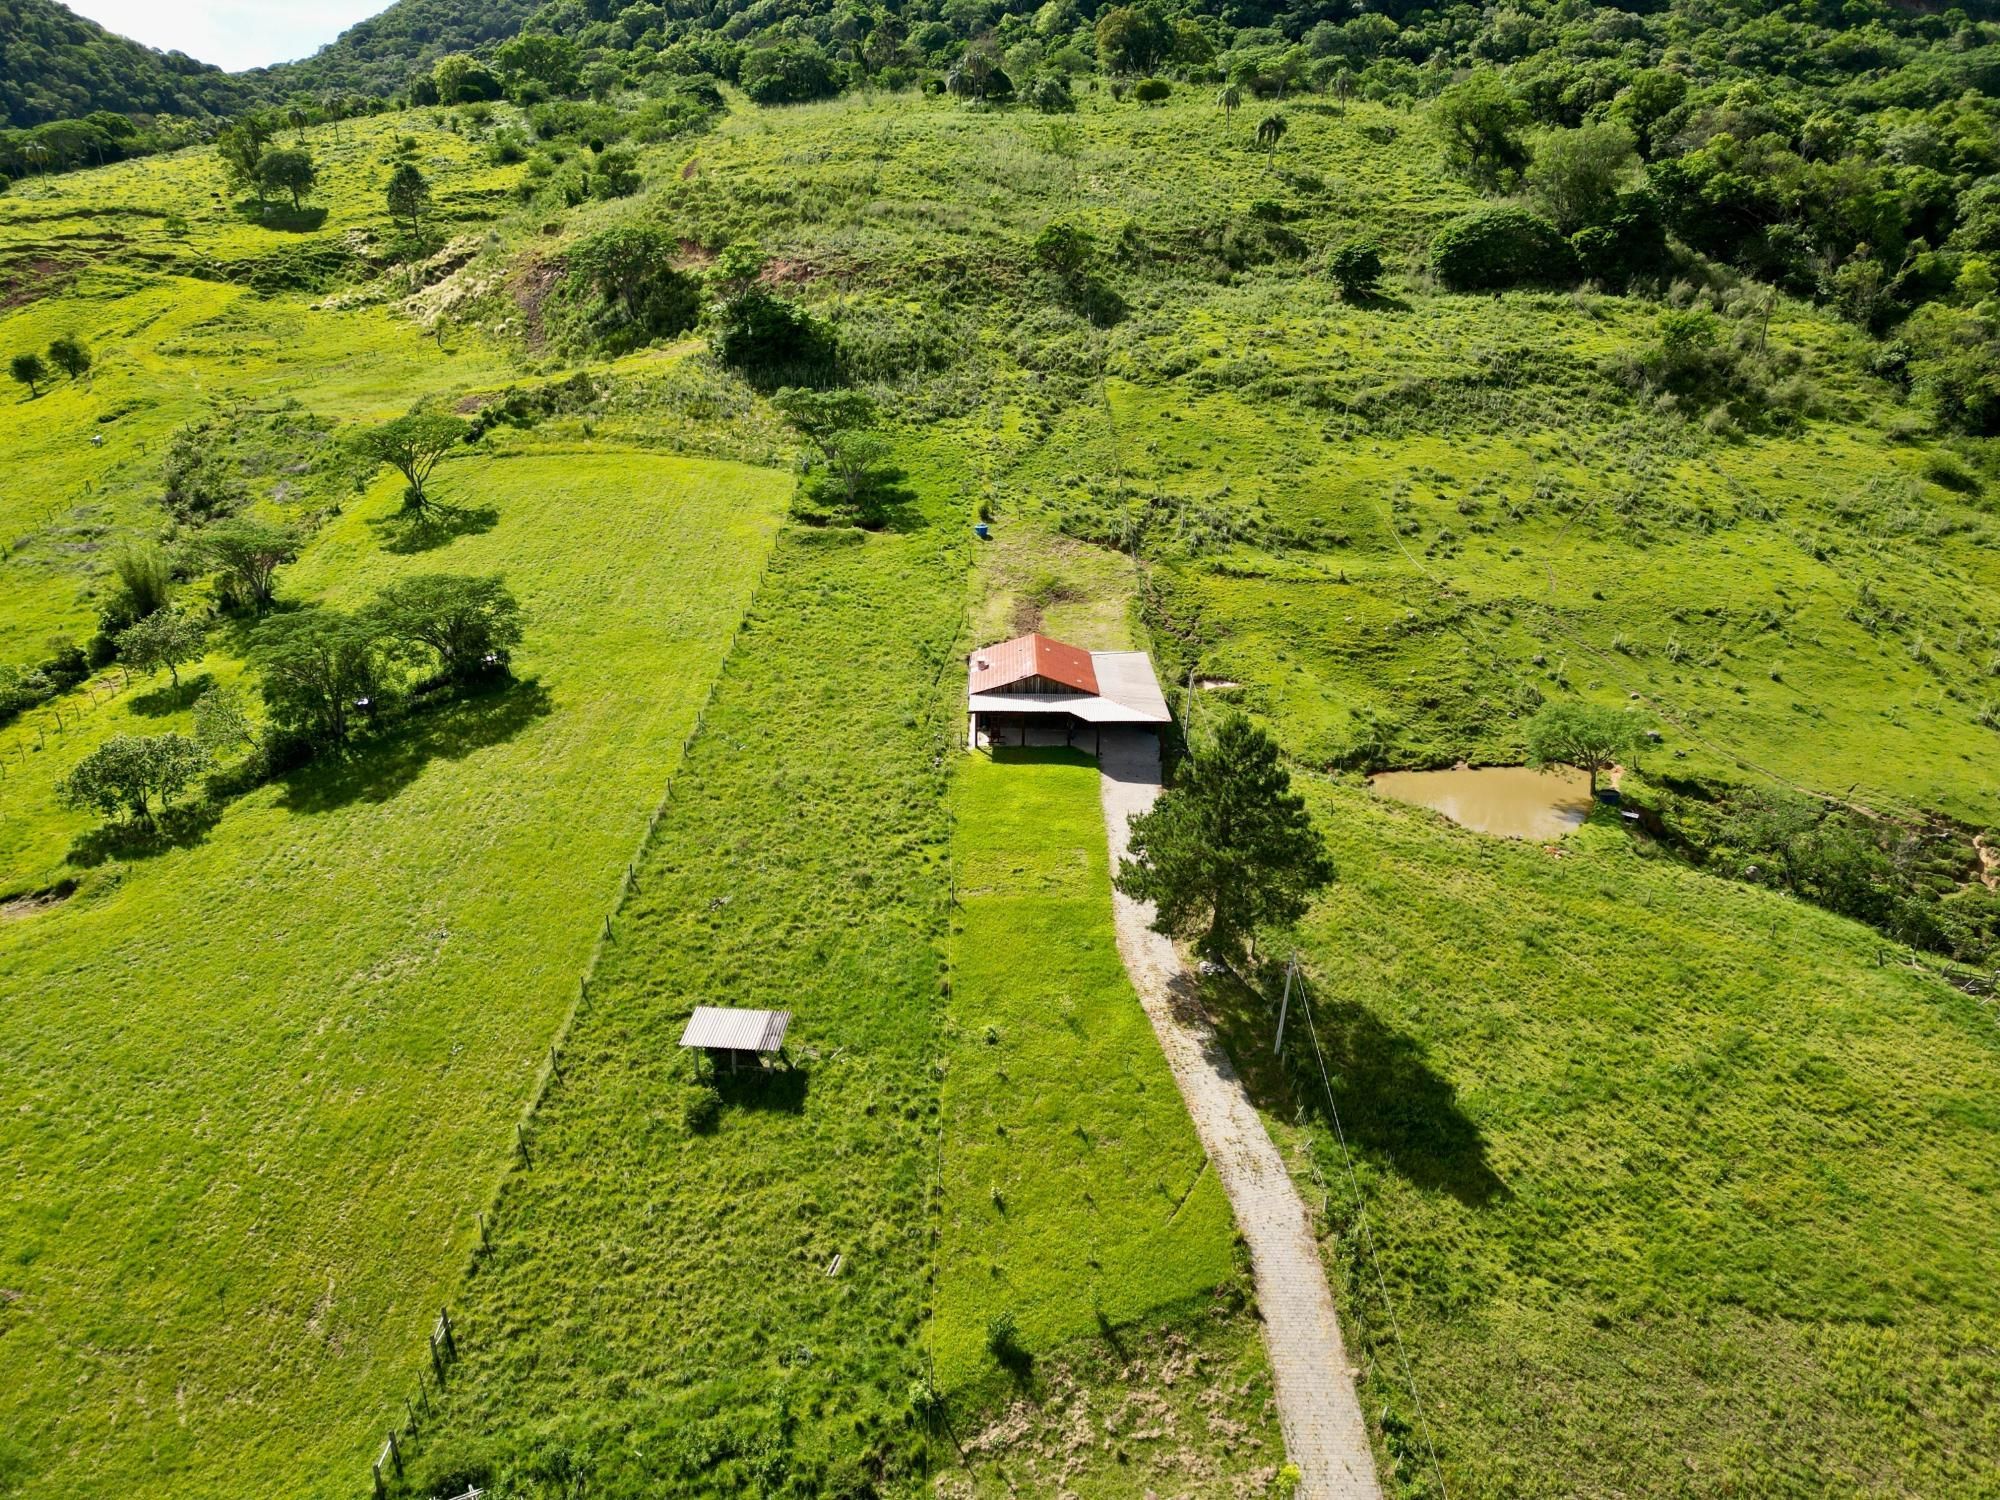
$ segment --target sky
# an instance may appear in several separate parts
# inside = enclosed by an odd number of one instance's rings
[[[234,71],[306,57],[351,25],[386,8],[390,0],[62,0],[71,10],[129,38],[163,50],[176,50]]]

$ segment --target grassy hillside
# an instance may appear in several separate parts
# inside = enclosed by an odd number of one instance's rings
[[[1686,287],[1776,370],[1752,420],[1709,421],[1626,380],[1664,338],[1659,301],[1594,293],[1448,296],[1425,271],[1431,234],[1475,201],[1409,111],[1298,101],[1276,150],[1193,89],[1152,107],[1086,91],[1061,119],[904,93],[726,114],[707,135],[634,143],[635,194],[573,205],[493,144],[519,117],[428,111],[311,129],[325,214],[267,216],[221,203],[215,158],[195,152],[33,183],[0,202],[1,350],[77,332],[100,356],[89,378],[0,403],[0,430],[39,485],[0,494],[0,662],[91,633],[123,544],[165,537],[160,458],[176,426],[215,421],[259,512],[314,527],[279,601],[358,603],[410,571],[503,571],[530,611],[515,684],[218,803],[188,842],[142,858],[51,801],[56,779],[115,730],[185,725],[191,699],[111,668],[0,733],[1,961],[24,980],[0,1017],[0,1147],[21,1185],[0,1215],[0,1322],[15,1361],[1,1474],[31,1493],[351,1491],[417,1381],[434,1305],[451,1303],[461,1359],[408,1438],[412,1492],[991,1493],[1071,1482],[1079,1493],[1256,1494],[1278,1483],[1276,1440],[1226,1218],[1110,947],[1089,773],[1071,764],[954,764],[962,650],[1026,627],[1152,648],[1174,685],[1193,671],[1270,725],[1304,778],[1345,877],[1303,929],[1369,1235],[1294,1032],[1290,1073],[1260,1072],[1268,1010],[1219,988],[1213,1000],[1316,1205],[1396,1485],[1457,1495],[1978,1490],[1996,1310],[1976,1270],[1991,1218],[1993,1016],[1868,929],[1698,869],[1608,823],[1554,853],[1487,841],[1376,801],[1338,767],[1519,758],[1523,717],[1546,698],[1631,705],[1658,734],[1632,784],[1805,788],[1972,832],[1993,825],[1993,455],[1931,434],[1827,312]],[[753,380],[685,329],[607,359],[548,300],[585,235],[658,225],[699,303],[726,304],[746,241],[766,257],[754,285],[813,318],[884,415],[884,526],[778,525],[798,445]],[[423,400],[512,414],[438,473],[465,520],[423,551],[387,478],[354,473],[346,435]],[[792,1008],[791,1068],[706,1094],[675,1042],[695,1003]],[[419,274],[382,267],[383,187],[409,135],[459,251]],[[248,619],[222,613],[193,676],[257,682]],[[1381,237],[1383,294],[1343,299],[1322,270],[1333,246]],[[596,967],[552,1073],[538,1076],[588,961]],[[1069,1089],[1074,1045],[1106,1089]],[[990,1336],[1013,1319],[1019,1381]]]
[[[291,597],[343,601],[417,567],[504,568],[536,617],[515,687],[414,727],[361,762],[304,770],[236,802],[190,846],[88,869],[74,898],[0,926],[0,961],[11,977],[3,1039],[10,1099],[0,1149],[20,1167],[0,1227],[7,1250],[8,1431],[24,1493],[52,1494],[113,1481],[183,1494],[239,1493],[246,1474],[287,1469],[319,1494],[351,1490],[354,1458],[403,1384],[429,1308],[448,1294],[537,1062],[573,994],[592,937],[753,585],[783,486],[761,470],[659,459],[555,455],[501,460],[455,477],[499,512],[492,529],[421,558],[387,556],[371,523],[387,507],[356,505],[295,570]],[[186,717],[155,691],[98,711],[84,732],[163,728]],[[46,804],[49,776],[43,765],[8,780],[9,827]],[[57,850],[79,819],[36,829]],[[609,551],[632,561],[608,576],[596,560]],[[68,743],[38,760],[70,761],[82,747]]]
[[[1455,831],[1430,811],[1391,806],[1350,785],[1313,785],[1311,800],[1343,875],[1304,933],[1320,1055],[1295,1014],[1284,1074],[1269,1064],[1270,1003],[1219,985],[1210,995],[1282,1138],[1314,1148],[1300,1185],[1325,1213],[1337,1292],[1367,1356],[1369,1403],[1386,1409],[1398,1472],[1413,1490],[1435,1493],[1419,1399],[1449,1493],[1554,1496],[1987,1492],[1996,1429],[1990,1400],[2000,1309],[1985,1263],[1994,1232],[1999,1047],[1990,1008],[1908,970],[1859,926],[1644,857],[1614,823],[1592,823],[1561,852]],[[1365,1234],[1318,1070],[1324,1061],[1370,1225]]]

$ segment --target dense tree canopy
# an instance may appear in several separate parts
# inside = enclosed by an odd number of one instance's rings
[[[1245,943],[1262,928],[1287,926],[1302,916],[1312,895],[1334,879],[1334,867],[1300,797],[1293,793],[1275,741],[1240,714],[1231,714],[1217,727],[1213,739],[1193,746],[1174,787],[1162,794],[1152,810],[1131,820],[1131,857],[1121,864],[1115,883],[1127,896],[1156,904],[1156,930],[1193,943],[1207,956],[1227,963],[1241,956]]]
[[[1527,746],[1530,762],[1536,766],[1567,765],[1588,773],[1592,794],[1596,792],[1598,775],[1634,752],[1639,740],[1638,725],[1631,715],[1617,708],[1572,701],[1546,703],[1527,723]]]
[[[79,120],[95,111],[144,114],[202,115],[235,110],[257,97],[255,85],[179,53],[157,51],[112,33],[52,0],[0,0],[0,120],[19,127],[64,119]]]
[[[83,758],[57,786],[57,796],[65,805],[109,814],[122,810],[142,823],[152,819],[154,799],[165,807],[208,767],[208,755],[194,739],[178,733],[153,736],[115,735]]]

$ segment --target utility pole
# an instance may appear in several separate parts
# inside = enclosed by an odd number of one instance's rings
[[[1295,949],[1288,963],[1285,976],[1285,986],[1281,1003],[1281,1009],[1274,1047],[1274,1055],[1280,1055],[1288,1010],[1289,998],[1298,968],[1298,956]]]

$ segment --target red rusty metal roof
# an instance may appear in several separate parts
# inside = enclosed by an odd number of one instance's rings
[[[1096,695],[1101,690],[1090,653],[1036,633],[983,648],[972,654],[969,670],[970,690],[975,693],[995,691],[1031,676],[1042,677],[1081,693]]]

